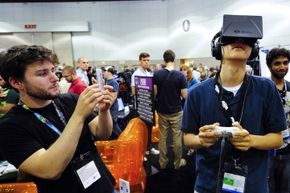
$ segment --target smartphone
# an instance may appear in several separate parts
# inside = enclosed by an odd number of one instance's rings
[[[100,69],[96,69],[96,74],[95,72],[96,76],[97,83],[102,91],[103,89],[104,91],[103,81],[103,77],[102,70]]]

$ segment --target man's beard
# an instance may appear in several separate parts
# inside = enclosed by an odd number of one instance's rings
[[[26,89],[27,93],[27,95],[28,95],[34,98],[44,100],[49,100],[57,98],[60,94],[60,91],[57,93],[53,95],[54,94],[51,94],[48,92],[40,90],[36,91],[33,89],[28,89],[30,88]]]
[[[271,71],[272,76],[273,76],[277,79],[284,79],[284,78],[286,75],[288,71],[284,73],[278,73],[272,70]]]

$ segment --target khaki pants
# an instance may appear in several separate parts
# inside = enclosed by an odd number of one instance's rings
[[[171,130],[173,139],[173,143],[174,161],[174,168],[179,170],[180,166],[180,161],[182,157],[182,148],[181,131],[180,129],[182,117],[183,114],[181,110],[180,112],[172,114],[164,114],[158,113],[159,119],[159,127],[160,131],[159,136],[159,152],[160,150],[159,161],[160,166],[163,170],[167,166],[168,162],[167,153],[167,144],[166,144],[168,136],[168,131]]]

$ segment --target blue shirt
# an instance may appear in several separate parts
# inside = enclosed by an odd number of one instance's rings
[[[271,80],[262,77],[248,76],[249,87],[246,97],[241,123],[242,127],[249,131],[250,134],[259,135],[264,135],[273,132],[280,132],[286,128],[284,111],[279,94],[276,87]],[[181,131],[185,133],[191,133],[198,134],[201,126],[219,122],[221,126],[230,126],[230,122],[224,113],[214,87],[214,77],[194,86],[190,90],[185,104]],[[239,153],[243,161],[248,167],[248,175],[246,179],[245,193],[268,193],[268,184],[267,180],[268,174],[268,167],[269,151],[265,151],[251,148],[248,151]],[[195,186],[195,190],[201,193],[215,193],[220,151],[220,141],[209,148],[197,149],[197,177]],[[238,114],[239,102],[241,100],[241,88],[235,96],[230,92],[223,89],[223,96],[229,106],[230,110],[235,118],[239,116]]]
[[[118,108],[119,108],[117,100],[115,100],[115,101],[112,105],[110,109],[111,115],[114,121],[116,121],[118,117]],[[119,85],[117,81],[115,80],[117,79],[111,78],[113,79],[108,79],[106,82],[107,85],[111,85],[113,88],[114,92],[116,92],[118,96],[119,89]]]

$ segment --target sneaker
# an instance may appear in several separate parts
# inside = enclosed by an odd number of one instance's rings
[[[150,150],[150,154],[155,155],[159,155],[159,150],[155,149],[156,148],[151,148]]]
[[[144,162],[148,161],[147,160],[146,156],[145,158],[144,156]]]
[[[145,155],[149,155],[150,153],[151,152],[147,151],[146,150]]]

